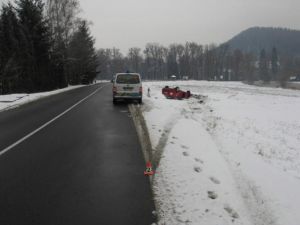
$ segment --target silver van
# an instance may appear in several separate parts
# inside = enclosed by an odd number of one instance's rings
[[[117,100],[122,99],[124,100],[127,99],[137,100],[140,105],[142,102],[142,93],[143,95],[142,83],[140,74],[136,73],[117,73],[114,78],[113,81],[113,103],[116,103]]]

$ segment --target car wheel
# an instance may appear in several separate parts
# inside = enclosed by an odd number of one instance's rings
[[[139,99],[138,102],[140,104],[142,104],[142,99]]]

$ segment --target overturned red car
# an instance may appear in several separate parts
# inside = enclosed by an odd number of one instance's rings
[[[171,88],[169,86],[165,86],[162,90],[162,94],[167,98],[172,99],[180,99],[189,98],[191,97],[191,93],[190,91],[186,91],[186,92],[179,89],[179,87]]]

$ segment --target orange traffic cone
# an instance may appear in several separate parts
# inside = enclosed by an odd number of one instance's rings
[[[149,160],[146,164],[146,170],[144,171],[144,175],[147,176],[151,176],[155,173],[154,172],[152,168],[152,165],[150,161]]]

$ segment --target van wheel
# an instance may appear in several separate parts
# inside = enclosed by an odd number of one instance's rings
[[[117,103],[116,99],[113,99],[113,104],[116,104]]]

